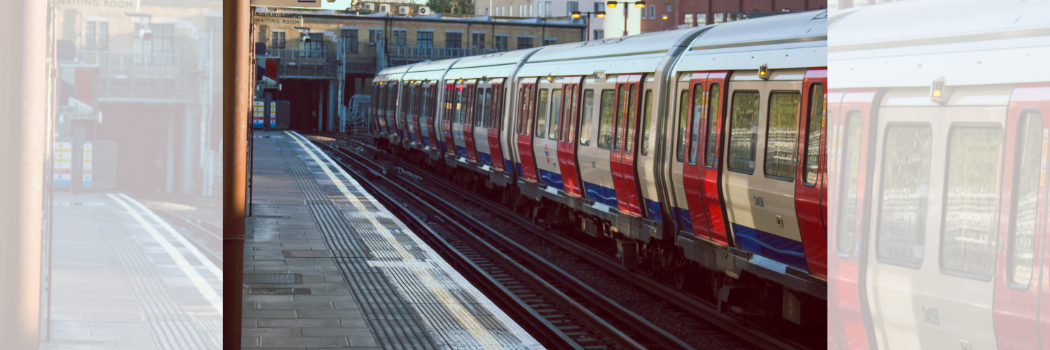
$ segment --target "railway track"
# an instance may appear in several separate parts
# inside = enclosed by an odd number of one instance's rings
[[[500,302],[505,309],[518,315],[519,321],[550,342],[549,346],[566,349],[601,349],[692,348],[685,343],[619,304],[604,296],[581,281],[491,228],[477,221],[447,201],[427,196],[418,185],[402,180],[395,174],[387,174],[385,168],[358,154],[322,143],[316,143],[332,154],[337,162],[355,176],[366,179],[360,183],[389,209],[476,283],[486,294]],[[414,193],[423,193],[424,199]]]
[[[805,344],[797,340],[775,335],[752,324],[745,323],[718,311],[717,304],[684,292],[645,273],[625,268],[613,257],[581,242],[566,238],[564,234],[556,232],[535,223],[500,203],[462,188],[441,177],[431,173],[410,163],[381,151],[370,145],[355,141],[355,146],[382,156],[401,167],[426,180],[482,206],[504,219],[577,255],[591,263],[603,269],[619,276],[688,312],[693,315],[708,321],[725,331],[764,349],[807,349],[820,347],[819,345]],[[441,199],[429,191],[413,183],[408,183],[418,194],[437,199]],[[469,221],[477,221],[473,217]]]

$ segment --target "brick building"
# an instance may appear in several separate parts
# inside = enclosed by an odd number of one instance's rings
[[[674,25],[683,25],[690,26],[719,23],[723,22],[768,15],[772,12],[785,12],[806,11],[824,9],[828,8],[828,0],[670,0],[666,2],[677,2],[681,12],[668,17],[674,20]],[[649,24],[649,27],[657,27],[659,23]]]
[[[257,10],[256,15],[302,18],[302,24],[256,24],[256,41],[267,45],[267,55],[258,57],[261,65],[268,59],[276,59],[282,87],[280,99],[292,101],[292,115],[310,117],[291,124],[292,128],[320,128],[326,130],[338,130],[351,96],[355,94],[370,94],[371,80],[378,71],[386,67],[425,61],[476,55],[556,44],[584,41],[585,29],[583,23],[566,20],[520,19],[495,19],[491,16],[458,18],[436,14],[417,16],[396,16],[386,11],[363,14],[359,12],[333,11],[283,10],[278,12]],[[418,6],[409,9],[409,13],[418,12]]]

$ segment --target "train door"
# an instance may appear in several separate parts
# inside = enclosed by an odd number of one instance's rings
[[[416,125],[418,121],[418,107],[420,103],[419,98],[419,91],[420,93],[419,83],[412,83],[407,86],[407,99],[406,110],[407,108],[405,125],[406,131],[406,139],[413,144],[417,142],[416,137],[417,132]]]
[[[585,84],[588,88],[583,90],[583,97],[578,146],[578,156],[583,192],[587,198],[592,199],[596,202],[614,208],[618,207],[617,199],[613,186],[613,179],[609,168],[610,164],[609,157],[611,148],[615,109],[615,77],[609,77],[605,81],[592,78],[586,79]]]
[[[725,209],[721,190],[721,181],[719,165],[719,160],[723,153],[721,147],[724,133],[727,95],[725,91],[729,72],[722,72],[711,72],[706,82],[706,89],[708,97],[707,117],[699,131],[705,135],[699,138],[703,141],[701,150],[702,166],[698,166],[700,183],[699,184],[709,223],[710,240],[723,245],[730,245]]]
[[[490,102],[484,106],[489,108],[487,122],[485,131],[489,147],[491,164],[495,169],[500,170],[509,171],[504,163],[502,149],[499,138],[502,125],[503,111],[503,101],[504,97],[503,79],[494,79],[486,96],[486,100]]]
[[[872,108],[878,95],[875,89],[862,89],[864,90],[834,91],[828,92],[828,133],[831,135],[826,166],[830,169],[829,196],[831,203],[828,224],[832,233],[828,237],[829,245],[835,253],[828,257],[829,275],[829,312],[833,313],[828,322],[833,327],[828,333],[834,333],[833,342],[841,349],[874,348],[876,344],[869,344],[868,324],[865,320],[866,307],[863,268],[867,255],[861,248],[861,242],[867,242],[869,202],[872,170],[869,165],[874,155],[871,145],[873,141],[875,116]]]
[[[474,116],[472,126],[471,136],[473,139],[474,147],[469,150],[475,153],[477,162],[483,165],[492,166],[491,154],[489,150],[487,120],[490,116],[491,108],[491,84],[479,82],[476,86],[476,96],[474,99]]]
[[[613,148],[611,154],[610,161],[615,189],[618,200],[618,205],[621,212],[637,216],[643,216],[640,203],[641,199],[635,166],[635,144],[637,143],[638,117],[640,109],[638,96],[641,90],[643,74],[619,75],[617,82],[617,103],[615,128],[613,138]]]
[[[372,88],[373,94],[371,102],[371,109],[370,128],[376,132],[383,132],[382,125],[383,124],[381,116],[382,106],[382,90],[381,86],[378,82],[374,82]]]
[[[640,200],[645,217],[652,221],[645,224],[654,227],[661,227],[663,220],[663,209],[660,201],[659,184],[656,170],[660,163],[656,156],[653,145],[654,141],[660,142],[662,138],[653,137],[653,131],[659,123],[660,118],[654,118],[654,102],[656,109],[660,108],[659,96],[662,90],[662,86],[656,83],[657,79],[655,74],[645,77],[643,85],[647,86],[639,92],[639,131],[635,165],[640,191]],[[657,116],[662,112],[657,110]]]
[[[426,129],[423,127],[426,123],[427,115],[429,111],[428,107],[429,97],[429,88],[427,83],[418,83],[417,102],[418,105],[416,117],[412,123],[412,127],[415,131],[414,141],[418,143],[420,148],[426,147],[425,136]]]
[[[682,181],[684,188],[689,217],[690,229],[695,236],[707,240],[711,240],[711,225],[708,219],[706,200],[701,188],[700,177],[700,171],[702,160],[699,156],[701,146],[702,126],[707,125],[706,120],[711,119],[709,106],[713,92],[708,85],[709,72],[697,72],[692,74],[689,84],[692,97],[682,103],[687,104],[688,108],[683,107],[683,114],[681,124],[685,129],[684,135],[679,140],[683,143],[684,153]]]
[[[463,119],[460,124],[463,143],[464,157],[471,162],[478,162],[477,154],[475,146],[474,131],[474,123],[478,116],[479,109],[475,108],[478,95],[476,92],[477,86],[475,79],[464,82],[463,99]]]
[[[994,315],[996,338],[999,348],[1033,348],[1041,342],[1040,334],[1047,339],[1042,341],[1043,348],[1050,344],[1050,306],[1040,304],[1041,297],[1050,297],[1046,282],[1046,248],[1042,248],[1047,230],[1047,187],[1045,173],[1047,138],[1050,125],[1050,84],[1034,84],[1017,86],[1010,97],[1010,106],[1007,113],[1005,150],[1003,186],[1000,209],[999,236],[1006,248],[998,255],[995,286]]]
[[[408,117],[412,107],[413,103],[414,89],[414,85],[410,83],[406,83],[403,87],[403,91],[401,97],[398,102],[399,107],[397,112],[398,132],[399,137],[404,140],[409,138]]]
[[[557,152],[558,162],[561,167],[562,178],[564,186],[564,192],[571,196],[582,197],[581,184],[577,164],[575,135],[577,131],[581,85],[582,77],[566,77],[562,85],[564,100],[562,111],[560,111],[562,120],[557,143]]]
[[[442,117],[442,126],[444,144],[443,151],[451,155],[456,155],[456,149],[453,137],[452,125],[456,118],[457,104],[461,98],[461,95],[457,97],[459,91],[454,80],[447,80],[445,86],[445,104],[444,113]]]
[[[400,92],[398,88],[399,84],[397,82],[391,81],[387,87],[387,95],[385,99],[386,105],[386,120],[388,137],[392,139],[398,135],[398,124],[396,119],[396,115],[399,96],[400,98]]]
[[[827,205],[826,192],[825,143],[825,90],[827,82],[827,68],[814,68],[807,71],[803,84],[802,107],[802,116],[799,120],[800,138],[798,156],[802,164],[797,170],[795,185],[795,207],[809,273],[827,279],[827,242],[826,215]]]
[[[803,271],[808,271],[795,209],[793,183],[796,179],[800,108],[802,97],[802,80],[805,70],[785,70],[773,72],[768,81],[759,79],[756,72],[735,72],[728,86],[730,114],[726,145],[726,156],[722,162],[723,194],[735,244],[739,247]]]
[[[691,96],[690,91],[693,73],[681,73],[678,78],[678,83],[672,95],[671,102],[675,107],[672,120],[669,124],[672,148],[668,154],[667,160],[670,165],[671,183],[673,194],[672,200],[674,223],[678,231],[693,234],[693,227],[684,179],[684,169],[687,150],[689,117],[691,109]],[[706,77],[706,73],[702,73]]]
[[[563,97],[561,86],[562,78],[557,78],[552,81],[541,80],[538,85],[536,108],[534,115],[535,125],[533,137],[533,152],[540,182],[560,190],[564,189],[558,164],[557,143],[558,130],[560,126],[561,108]]]
[[[468,119],[471,117],[471,103],[472,97],[470,93],[470,85],[466,84],[461,81],[454,85],[453,94],[454,94],[453,107],[453,113],[450,121],[451,135],[456,157],[460,157],[466,159],[468,158],[467,146],[465,134],[469,129]]]
[[[435,123],[438,110],[440,106],[438,102],[438,84],[435,82],[429,82],[425,84],[424,113],[425,119],[421,126],[423,138],[423,144],[435,149],[439,148],[437,142],[438,138],[435,133]]]
[[[524,78],[521,86],[518,118],[516,127],[517,131],[517,146],[519,154],[518,174],[525,180],[535,182],[539,182],[533,152],[532,136],[533,130],[533,113],[535,109],[536,100],[536,78]]]

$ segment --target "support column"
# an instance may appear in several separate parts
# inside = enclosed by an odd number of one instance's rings
[[[317,111],[318,124],[317,131],[323,131],[324,110],[323,106],[324,98],[324,85],[319,83],[319,101]]]
[[[195,121],[192,105],[187,104],[185,108],[184,132],[183,145],[184,143],[182,163],[182,177],[181,194],[193,194],[195,174],[194,158],[197,153],[196,146],[195,138],[202,133],[197,132],[194,127]]]
[[[175,141],[175,119],[170,117],[168,118],[167,137],[167,146],[165,166],[165,193],[169,194],[173,193],[174,181],[174,160],[175,154],[174,150],[176,142]]]
[[[16,1],[5,3],[4,11],[0,11],[0,32],[18,34],[0,36],[0,45],[8,53],[0,56],[0,105],[4,106],[4,125],[0,129],[0,234],[0,328],[0,347],[12,349],[37,349],[39,344],[41,302],[42,200],[45,183],[43,170],[46,148],[47,92],[49,63],[54,63],[48,55],[48,39],[47,1]]]
[[[250,0],[228,0],[223,2],[223,83],[228,88],[223,88],[223,173],[223,251],[224,263],[223,296],[224,303],[223,347],[229,349],[241,349],[242,288],[245,230],[245,206],[248,118],[252,93],[250,65]]]

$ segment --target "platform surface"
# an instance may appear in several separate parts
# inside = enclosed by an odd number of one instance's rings
[[[256,131],[253,141],[252,231],[245,245],[245,280],[242,347],[388,349],[542,349],[541,345],[458,273],[325,154],[305,138],[294,132]]]
[[[222,265],[213,263],[181,233],[140,201],[126,194],[89,192],[74,194],[64,190],[54,193],[53,241],[51,265],[52,285],[49,340],[45,293],[41,349],[156,349],[171,350],[222,349]]]

